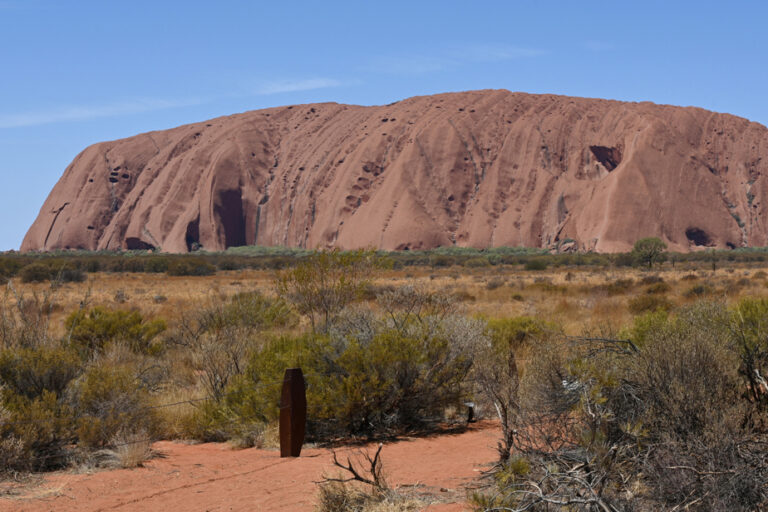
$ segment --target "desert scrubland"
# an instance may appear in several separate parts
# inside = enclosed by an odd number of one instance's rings
[[[768,353],[768,268],[760,253],[714,253],[696,256],[672,255],[645,263],[633,255],[529,255],[504,261],[482,252],[469,255],[429,254],[413,261],[366,251],[302,252],[268,268],[251,268],[211,257],[168,257],[163,272],[89,267],[76,257],[27,261],[7,273],[0,318],[0,399],[0,462],[6,496],[0,506],[36,506],[28,498],[37,477],[152,466],[158,447],[170,441],[227,443],[227,448],[276,453],[281,378],[286,367],[302,367],[307,383],[309,449],[349,453],[363,447],[351,466],[318,466],[314,481],[337,474],[354,481],[313,484],[310,502],[320,510],[419,510],[440,499],[407,491],[394,469],[408,467],[394,455],[387,466],[389,442],[405,438],[438,440],[448,432],[454,436],[468,429],[466,403],[473,402],[484,429],[486,451],[476,450],[464,469],[474,473],[449,500],[477,510],[538,510],[548,506],[587,510],[718,510],[755,509],[765,505],[767,465],[765,460]],[[379,460],[373,458],[378,442],[386,443]],[[166,448],[171,459],[184,448]]]

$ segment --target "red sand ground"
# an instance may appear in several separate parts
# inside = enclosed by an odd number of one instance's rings
[[[329,449],[305,449],[298,459],[280,459],[278,451],[257,449],[234,451],[225,444],[188,445],[171,442],[159,442],[153,447],[165,457],[152,459],[143,469],[102,471],[89,474],[57,473],[46,476],[44,482],[18,496],[0,499],[0,511],[36,512],[67,511],[90,512],[113,510],[126,511],[271,511],[313,511],[317,489],[315,482],[321,479],[323,474],[335,474]],[[395,486],[417,485],[416,489],[433,492],[436,500],[450,503],[433,504],[425,508],[430,512],[452,512],[464,510],[463,502],[466,490],[479,475],[485,464],[494,460],[498,430],[495,424],[486,421],[461,434],[449,434],[423,438],[410,438],[387,444],[382,451],[385,472]],[[351,447],[338,450],[340,457],[357,449]]]

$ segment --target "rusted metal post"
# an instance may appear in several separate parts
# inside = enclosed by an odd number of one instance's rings
[[[300,456],[305,434],[306,416],[307,405],[306,400],[305,382],[301,368],[290,368],[285,370],[280,406],[279,428],[281,457],[296,457]]]

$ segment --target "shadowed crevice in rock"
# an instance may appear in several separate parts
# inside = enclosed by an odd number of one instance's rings
[[[613,171],[621,163],[622,159],[621,150],[615,147],[597,146],[590,146],[590,150],[598,161],[609,171]]]
[[[152,244],[144,241],[139,238],[135,237],[127,237],[125,241],[127,251],[128,250],[154,250],[155,246]]]
[[[687,228],[685,232],[686,237],[692,244],[696,246],[707,247],[712,247],[715,245],[710,236],[703,230],[699,228],[695,227]]]
[[[200,243],[199,228],[199,217],[193,221],[188,224],[185,237],[185,241],[188,251],[191,252],[197,250],[201,247]]]
[[[214,215],[217,221],[217,225],[224,231],[224,248],[246,245],[245,220],[242,197],[240,190],[220,190],[214,206]]]

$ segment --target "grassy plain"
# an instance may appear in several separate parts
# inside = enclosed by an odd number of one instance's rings
[[[667,299],[672,307],[690,303],[699,298],[718,299],[730,304],[745,296],[768,297],[768,263],[732,263],[713,270],[706,264],[690,264],[673,268],[668,264],[652,271],[633,267],[600,268],[563,267],[537,271],[524,270],[521,266],[503,265],[475,268],[457,266],[444,268],[412,267],[396,270],[382,270],[372,279],[373,290],[410,284],[452,295],[462,304],[465,314],[493,318],[521,316],[537,316],[556,323],[569,335],[580,335],[599,326],[618,329],[628,324],[639,311],[631,308],[631,302],[639,297],[653,296]],[[275,295],[273,270],[244,270],[220,271],[210,276],[171,276],[155,273],[90,273],[84,282],[61,283],[53,288],[49,282],[23,283],[14,278],[11,286],[22,295],[47,294],[54,304],[51,325],[55,335],[63,334],[64,318],[83,305],[138,310],[147,318],[164,318],[172,328],[182,313],[214,299],[225,298],[244,291],[258,291],[268,296]]]

